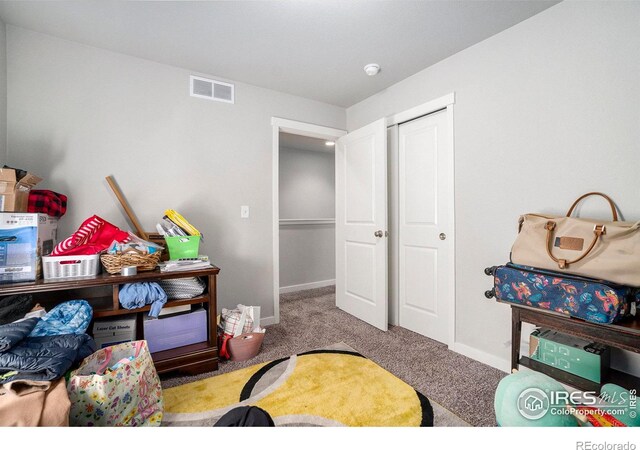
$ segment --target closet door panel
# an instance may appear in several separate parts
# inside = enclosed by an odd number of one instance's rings
[[[446,222],[449,215],[447,202],[448,188],[454,182],[446,178],[449,152],[446,112],[439,112],[400,125],[398,133],[399,188],[398,285],[399,325],[446,344],[449,339],[449,316],[452,307],[448,303],[450,286],[447,268],[454,248],[445,237],[451,225]]]

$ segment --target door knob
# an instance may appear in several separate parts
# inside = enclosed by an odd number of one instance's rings
[[[445,240],[446,238],[446,234],[444,233],[440,233],[439,235],[439,239],[441,240]]]
[[[378,230],[374,232],[374,236],[379,238],[383,237],[383,232],[382,230]]]

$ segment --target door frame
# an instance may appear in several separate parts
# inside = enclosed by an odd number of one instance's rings
[[[455,93],[453,92],[443,96],[399,113],[393,114],[387,117],[387,130],[391,132],[392,140],[388,143],[389,161],[389,201],[391,206],[389,210],[389,224],[394,227],[391,236],[389,262],[390,271],[389,290],[389,320],[392,325],[398,325],[399,309],[398,283],[399,277],[399,242],[398,221],[399,187],[390,182],[398,179],[399,159],[399,137],[397,129],[400,124],[443,110],[447,115],[447,120],[450,148],[446,174],[452,182],[449,198],[447,200],[451,207],[449,213],[449,219],[452,229],[447,231],[447,238],[452,240],[452,254],[447,268],[450,282],[450,309],[448,341],[448,348],[452,350],[455,346],[456,314],[455,268],[456,254],[455,240],[456,236],[455,221],[455,151],[454,128],[454,115]]]
[[[346,130],[328,127],[287,119],[272,116],[271,123],[273,131],[272,144],[272,230],[273,252],[273,292],[274,314],[273,316],[261,319],[261,325],[268,325],[280,323],[280,262],[279,254],[280,250],[279,235],[280,220],[279,207],[279,134],[283,132],[296,135],[328,140],[335,140],[347,134]]]

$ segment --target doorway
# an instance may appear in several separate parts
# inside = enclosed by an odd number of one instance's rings
[[[279,137],[279,207],[280,217],[279,224],[280,246],[280,294],[335,285],[335,166],[334,141],[280,132]]]
[[[281,280],[280,247],[280,145],[281,133],[335,141],[335,167],[336,205],[335,210],[336,306],[362,320],[383,330],[387,330],[387,324],[399,325],[444,343],[453,349],[455,342],[455,263],[453,106],[456,97],[452,93],[406,111],[383,118],[350,133],[344,131],[278,118],[273,118],[273,200],[274,317],[266,323],[278,323]],[[282,217],[294,222],[300,218]]]
[[[334,149],[325,142],[333,143],[347,131],[292,120],[273,117],[272,121],[273,133],[272,151],[273,159],[272,173],[273,223],[273,285],[274,315],[263,320],[267,324],[280,323],[280,294],[333,284],[335,276],[327,279],[325,274],[335,273],[335,239],[326,245],[327,236],[333,239],[335,218],[335,183],[327,173],[329,164],[333,167]],[[325,199],[316,203],[309,195],[320,195]],[[281,181],[287,185],[281,196]],[[307,262],[306,267],[299,264],[302,258]],[[333,192],[333,199],[328,198],[328,192]],[[309,176],[314,178],[310,184]]]

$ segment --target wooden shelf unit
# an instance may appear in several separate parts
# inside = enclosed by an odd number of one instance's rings
[[[147,305],[141,308],[131,309],[120,308],[116,309],[106,309],[94,310],[93,317],[96,318],[100,318],[116,316],[126,314],[147,312],[151,309],[151,305]],[[162,307],[170,307],[203,303],[209,303],[209,298],[208,294],[203,296],[195,297],[190,299],[168,300],[166,304]]]
[[[611,368],[601,383],[597,383],[520,355],[521,334],[522,322],[528,323],[605,345],[630,351],[640,354],[640,317],[614,324],[599,324],[587,322],[558,313],[505,302],[501,302],[511,306],[512,316],[512,352],[511,365],[512,369],[517,369],[519,365],[544,373],[557,380],[568,385],[584,391],[595,391],[598,395],[602,386],[607,383],[613,383],[628,389],[638,389],[640,385],[640,378]]]
[[[136,339],[144,339],[143,325],[144,313],[150,311],[150,305],[135,309],[123,309],[118,300],[119,286],[122,284],[146,281],[147,282],[171,279],[199,277],[205,281],[207,287],[203,295],[190,299],[180,299],[168,300],[164,307],[198,304],[203,304],[207,312],[207,341],[151,354],[158,373],[177,371],[189,374],[198,374],[218,369],[218,354],[216,328],[217,312],[216,284],[219,268],[213,266],[209,268],[195,270],[163,273],[158,270],[147,272],[141,272],[133,276],[112,275],[105,273],[92,277],[52,280],[38,280],[34,282],[4,284],[0,286],[0,296],[19,294],[33,294],[37,296],[36,300],[49,308],[54,305],[63,301],[78,297],[72,294],[78,290],[87,290],[110,289],[108,305],[104,302],[98,304],[95,298],[86,298],[94,308],[94,319],[136,314]],[[93,320],[87,332],[92,333]],[[41,301],[42,297],[48,300]]]

